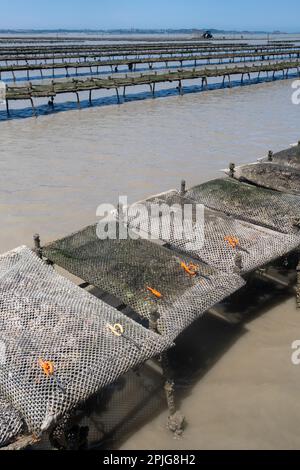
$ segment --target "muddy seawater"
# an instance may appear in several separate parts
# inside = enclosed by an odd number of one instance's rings
[[[19,110],[7,120],[1,108],[0,133],[0,251],[4,252],[24,244],[32,246],[32,234],[39,232],[43,243],[65,235],[95,221],[97,206],[103,202],[116,204],[119,195],[127,195],[131,202],[173,188],[179,188],[182,178],[191,186],[221,175],[220,170],[228,167],[228,162],[249,163],[268,154],[268,150],[279,151],[300,140],[300,107],[292,103],[292,79],[222,89],[218,88],[201,92],[190,82],[183,97],[174,91],[159,86],[157,99],[150,99],[149,90],[142,89],[119,106],[113,98],[102,96],[103,102],[77,110],[72,96],[66,98],[74,103],[58,104],[55,111],[44,110],[37,118],[31,117],[31,109]],[[156,372],[145,373],[141,397],[150,406],[149,393],[153,400],[147,414],[135,401],[127,405],[129,415],[140,413],[142,417],[136,426],[126,430],[118,446],[124,449],[150,448],[297,448],[300,444],[299,424],[300,414],[299,396],[300,368],[291,363],[291,343],[300,337],[299,320],[293,296],[278,296],[267,304],[259,305],[245,325],[233,328],[216,320],[204,319],[197,322],[190,333],[195,341],[184,354],[184,359],[177,353],[181,406],[189,424],[182,440],[174,440],[165,428],[166,406],[156,386]],[[115,417],[118,430],[117,404],[121,402],[117,396],[108,402],[107,409]],[[128,393],[132,398],[140,387],[135,378]]]

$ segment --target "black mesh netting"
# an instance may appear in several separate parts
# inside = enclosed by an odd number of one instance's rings
[[[274,162],[258,162],[250,164],[235,167],[234,178],[240,181],[245,181],[262,187],[292,194],[300,194],[300,168],[299,170],[293,167]]]
[[[242,272],[249,272],[270,262],[277,259],[295,249],[300,245],[300,234],[285,234],[246,222],[207,208],[203,208],[202,225],[197,223],[195,202],[190,199],[183,197],[176,191],[171,191],[146,200],[131,206],[132,215],[129,211],[127,222],[130,229],[143,231],[155,238],[163,241],[176,249],[187,253],[223,271],[232,272],[236,267],[236,255],[240,254],[242,261]],[[170,220],[170,210],[165,210],[165,205],[179,215]],[[175,225],[182,226],[183,219],[185,223],[185,229],[183,234]],[[186,212],[188,205],[192,208],[191,212]],[[138,212],[138,217],[134,214]]]
[[[256,186],[239,182],[231,178],[215,179],[208,182],[194,187],[187,192],[187,196],[197,202],[215,210],[220,211],[237,218],[284,233],[299,233],[300,221],[300,197],[294,195],[282,193],[263,188],[256,187]]]
[[[100,240],[96,234],[97,225],[86,227],[86,228],[70,236],[47,245],[43,249],[44,256],[89,283],[117,297],[142,317],[150,319],[156,311],[159,317],[158,327],[161,334],[166,335],[173,340],[190,324],[199,316],[209,308],[216,304],[244,285],[244,281],[238,275],[219,272],[198,260],[196,268],[197,275],[191,275],[183,268],[182,263],[187,267],[196,262],[186,255],[181,256],[172,251],[146,240],[140,239],[114,240],[110,239]]]
[[[5,360],[1,361],[0,370],[0,392],[9,403],[20,412],[31,432],[38,433],[47,429],[58,418],[105,386],[113,382],[127,371],[150,358],[158,355],[171,346],[171,342],[166,338],[148,330],[56,273],[54,269],[43,262],[29,248],[21,247],[0,257],[0,341],[5,350]],[[114,328],[118,323],[118,333],[123,329],[122,334],[116,335]],[[5,418],[0,409],[0,422]]]
[[[23,427],[23,422],[21,417],[17,411],[13,408],[9,402],[5,400],[3,396],[0,393],[0,447],[4,446],[10,443],[12,439],[19,435],[22,431]]]
[[[295,168],[300,170],[300,144],[298,144],[298,145],[273,154],[271,157],[271,161],[275,162],[273,163],[278,163],[282,165],[287,165]],[[262,160],[265,161],[269,161],[268,157]]]

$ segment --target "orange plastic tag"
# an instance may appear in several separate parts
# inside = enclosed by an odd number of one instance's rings
[[[235,237],[227,236],[226,235],[225,240],[232,248],[236,248],[239,244],[239,239]]]
[[[198,271],[198,267],[195,265],[191,263],[190,264],[188,267],[183,261],[181,264],[181,266],[189,275],[194,276],[196,275]]]
[[[54,366],[53,362],[49,361],[44,361],[41,359],[38,360],[39,364],[43,371],[46,376],[52,376],[54,373]]]
[[[160,298],[162,298],[162,294],[156,290],[152,288],[147,286],[147,290],[152,293],[155,297]]]

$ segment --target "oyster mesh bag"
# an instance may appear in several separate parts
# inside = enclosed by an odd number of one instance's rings
[[[133,205],[128,213],[127,224],[130,229],[142,231],[154,238],[162,241],[175,249],[186,253],[222,271],[231,272],[235,270],[237,253],[240,255],[242,267],[241,273],[247,273],[275,260],[295,249],[300,245],[300,234],[286,234],[240,220],[226,214],[204,207],[202,215],[197,209],[195,201],[181,195],[176,191],[171,191]],[[201,218],[198,222],[196,217],[197,211]],[[188,206],[192,208],[187,214],[186,210]],[[175,213],[175,217],[170,217],[170,213]],[[166,206],[171,210],[165,210]],[[184,230],[180,230],[184,225]]]
[[[11,405],[10,403],[5,400],[0,393],[0,448],[10,443],[11,440],[20,434],[23,429],[24,424],[20,415]]]
[[[282,193],[248,184],[242,183],[230,178],[223,178],[210,181],[192,188],[187,192],[187,196],[197,202],[217,211],[221,211],[236,218],[258,225],[270,228],[277,231],[285,233],[299,233],[300,221],[300,196]]]
[[[160,354],[172,344],[168,339],[148,330],[58,274],[35,255],[29,248],[21,247],[0,257],[0,343],[5,351],[5,356],[0,365],[0,392],[5,400],[20,413],[30,432],[38,433],[47,429],[61,416],[84,401],[103,387],[113,382],[127,371],[150,358]],[[0,424],[5,418],[5,408],[1,407]]]
[[[85,228],[74,234],[65,238],[46,245],[43,249],[44,256],[90,284],[100,288],[116,297],[126,305],[131,307],[140,317],[150,320],[155,315],[159,316],[158,324],[159,332],[173,341],[182,331],[209,308],[216,304],[244,285],[244,281],[238,274],[221,272],[198,260],[197,262],[186,254],[180,254],[144,239],[108,239],[104,240],[97,237],[97,226],[93,225]]]

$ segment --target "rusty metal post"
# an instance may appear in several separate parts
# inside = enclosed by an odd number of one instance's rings
[[[163,375],[165,382],[164,387],[169,414],[167,421],[167,429],[174,433],[175,437],[180,437],[182,434],[184,429],[185,417],[177,410],[175,396],[175,385],[174,380],[172,376],[171,368],[169,362],[168,353],[166,352],[161,355],[160,362],[162,369]],[[149,329],[155,333],[160,334],[158,327],[158,321],[160,317],[156,309],[150,312]]]
[[[185,196],[186,192],[187,192],[186,189],[186,182],[187,181],[183,180],[181,182],[181,188],[180,193],[182,197]]]
[[[34,250],[33,250],[36,255],[41,259],[42,259],[42,250],[40,236],[39,234],[35,234],[33,237],[34,243]]]
[[[235,257],[235,266],[234,271],[238,274],[240,274],[243,268],[243,260],[242,255],[241,253],[237,253]]]
[[[235,170],[235,163],[230,163],[229,166],[229,176],[232,178],[234,178]]]
[[[175,399],[175,384],[173,379],[171,370],[169,362],[168,353],[163,353],[161,359],[161,363],[164,377],[166,381],[164,387],[168,408],[169,412],[169,416],[167,422],[167,427],[176,437],[180,437],[183,434],[185,418],[177,409]]]
[[[155,82],[153,82],[152,87],[152,97],[155,98]]]
[[[77,102],[78,109],[82,108],[81,107],[79,94],[76,90],[74,93],[76,94]]]
[[[159,334],[158,327],[157,322],[158,324],[159,316],[159,315],[156,308],[154,308],[150,313],[149,324],[149,328],[151,331]]]
[[[10,116],[10,112],[8,99],[4,100],[6,101],[6,108],[7,116]]]
[[[178,89],[180,96],[183,96],[183,90],[182,81],[181,79],[179,80]]]

